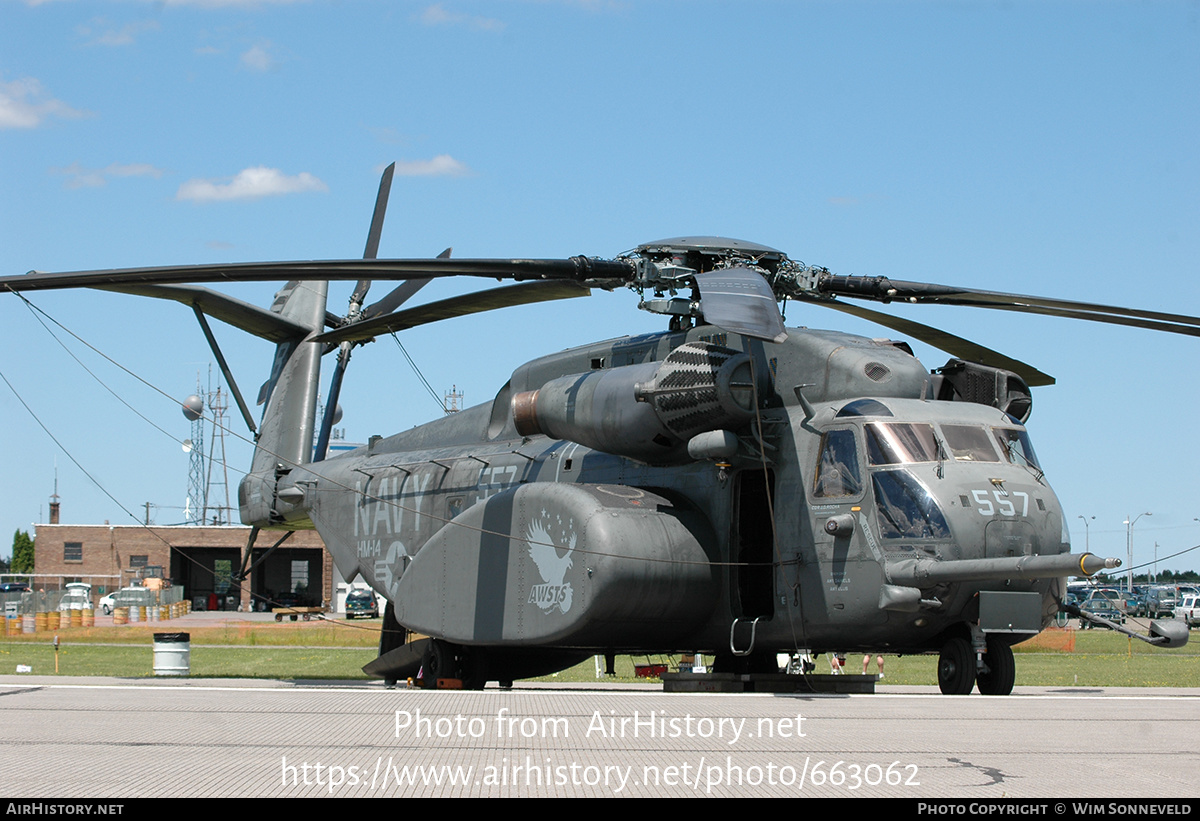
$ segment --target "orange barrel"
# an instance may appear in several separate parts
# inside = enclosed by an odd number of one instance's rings
[[[81,611],[82,615],[82,627],[92,627],[95,623],[95,612],[93,608],[88,608]]]
[[[60,628],[61,624],[61,612],[57,611],[50,611],[48,614],[48,630],[56,630]]]
[[[36,614],[35,628],[36,632],[45,632],[48,628],[48,613],[44,612],[40,612]]]
[[[128,623],[129,619],[129,608],[125,607],[117,607],[113,609],[113,621],[114,625],[123,625]]]
[[[82,610],[78,610],[72,609],[70,612],[69,622],[71,627],[82,627]]]

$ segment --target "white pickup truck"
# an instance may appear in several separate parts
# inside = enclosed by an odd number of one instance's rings
[[[1175,607],[1174,612],[1174,617],[1178,619],[1184,619],[1189,628],[1195,626],[1200,625],[1200,594],[1183,594],[1180,604]]]

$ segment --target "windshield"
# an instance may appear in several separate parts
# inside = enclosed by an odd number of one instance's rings
[[[814,496],[821,497],[841,497],[858,495],[862,490],[855,433],[853,429],[840,429],[826,432],[822,437],[821,455],[815,479]]]
[[[937,460],[938,449],[931,424],[921,423],[870,423],[865,426],[869,461],[871,465],[886,465],[921,462],[931,462]]]
[[[883,538],[930,539],[950,539],[950,531],[944,517],[929,491],[912,475],[902,470],[877,471],[872,476],[880,528]]]
[[[993,432],[1001,450],[1010,462],[1017,465],[1027,466],[1039,471],[1041,470],[1028,435],[1024,429],[1010,428],[993,428]]]
[[[999,462],[1000,460],[992,443],[992,439],[984,428],[978,426],[941,424],[941,429],[947,445],[955,459],[959,461],[988,462]]]

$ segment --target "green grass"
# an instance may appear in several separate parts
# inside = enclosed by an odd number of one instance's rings
[[[360,668],[378,655],[374,649],[250,646],[237,647],[193,645],[190,651],[190,673],[195,677],[234,678],[367,680]],[[147,643],[142,646],[70,644],[60,647],[58,655],[58,675],[69,676],[153,677],[154,655],[152,645]],[[14,674],[18,665],[29,665],[34,675],[52,675],[55,671],[55,652],[51,645],[25,642],[17,644],[0,643],[0,674]]]
[[[0,646],[15,643],[45,644],[51,641],[55,632],[59,635],[61,641],[73,644],[115,644],[148,645],[153,643],[153,633],[188,632],[192,646],[203,645],[227,645],[301,647],[347,647],[378,648],[381,620],[333,620],[313,622],[279,623],[247,622],[216,627],[181,627],[171,621],[164,621],[131,625],[83,628],[64,628],[53,632],[38,633],[0,638]]]
[[[1182,648],[1163,649],[1104,630],[1044,632],[1037,639],[1015,646],[1017,686],[1078,687],[1200,687],[1200,639]],[[937,655],[903,656],[885,655],[885,678],[882,685],[937,685]],[[594,662],[590,660],[542,681],[586,682],[595,680]],[[647,663],[647,657],[620,657],[616,658],[617,681],[646,681],[633,677],[633,665]],[[847,672],[861,673],[862,655],[849,654],[847,660]],[[817,659],[816,673],[829,673],[827,656]],[[664,661],[667,657],[649,657],[650,662]],[[873,658],[868,672],[877,672]]]
[[[376,657],[379,621],[333,623],[261,623],[185,630],[191,635],[190,670],[194,677],[365,680],[361,667]],[[1091,687],[1160,686],[1200,688],[1200,643],[1165,651],[1107,631],[1049,632],[1016,647],[1017,686]],[[172,632],[170,621],[152,625],[60,630],[59,675],[142,677],[153,675],[153,632]],[[53,633],[0,638],[0,674],[13,675],[18,664],[31,666],[35,675],[54,674]],[[936,656],[885,656],[886,685],[936,685]],[[596,681],[594,661],[590,659],[573,668],[540,680],[584,683]],[[647,657],[616,657],[617,682],[648,681],[634,677],[634,664],[646,663]],[[848,671],[860,671],[861,655],[848,657]],[[818,659],[817,673],[828,672],[827,659]],[[666,657],[655,656],[649,662],[673,661]]]

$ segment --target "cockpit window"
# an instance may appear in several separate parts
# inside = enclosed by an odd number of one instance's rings
[[[986,430],[977,426],[941,424],[941,431],[954,458],[959,461],[984,462],[996,462],[1000,461]]]
[[[938,448],[931,424],[883,423],[868,423],[865,427],[869,462],[872,466],[935,461],[938,457]]]
[[[822,437],[821,453],[816,475],[814,493],[818,497],[834,497],[855,496],[862,492],[862,483],[860,473],[855,432],[849,428],[825,432]]]
[[[993,433],[1007,459],[1014,464],[1030,467],[1040,472],[1040,468],[1029,437],[1025,429],[1003,428],[993,428]]]
[[[950,537],[948,525],[940,509],[928,491],[914,476],[903,470],[876,471],[872,476],[880,529],[883,538],[923,539],[946,539]]]

